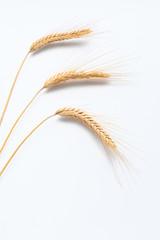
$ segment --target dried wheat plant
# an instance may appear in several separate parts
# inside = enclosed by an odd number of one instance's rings
[[[111,62],[107,65],[106,63],[95,66],[91,65],[98,59],[97,57],[94,59],[88,60],[85,62],[75,64],[75,66],[71,64],[72,65],[68,64],[68,67],[64,70],[55,74],[46,80],[42,88],[37,92],[24,109],[19,116],[13,125],[1,148],[0,153],[1,153],[7,142],[13,130],[25,112],[34,100],[39,94],[42,90],[48,89],[56,85],[69,82],[72,81],[79,81],[77,80],[84,81],[89,81],[92,83],[93,80],[99,82],[97,83],[104,82],[111,82],[119,79],[119,78],[124,75],[113,70],[116,69],[116,62]]]
[[[97,135],[104,146],[112,165],[115,167],[114,165],[114,161],[118,158],[121,160],[120,163],[122,162],[127,168],[130,164],[122,154],[119,145],[120,147],[120,142],[118,141],[116,137],[112,137],[110,131],[110,124],[107,123],[103,124],[93,115],[92,115],[85,111],[77,108],[66,107],[59,109],[58,109],[55,114],[51,115],[50,116],[46,118],[35,127],[23,140],[16,149],[11,156],[5,165],[2,169],[0,173],[1,176],[2,174],[16,153],[23,144],[40,126],[49,119],[55,116],[55,115],[59,115],[63,117],[67,117],[76,119],[84,124],[89,128]]]
[[[45,46],[55,42],[68,40],[77,38],[81,38],[86,36],[93,32],[92,31],[90,28],[85,28],[80,29],[82,28],[68,32],[57,33],[48,35],[32,43],[32,44],[29,51],[22,62],[17,73],[11,88],[3,111],[2,114],[0,121],[0,126],[1,124],[10,100],[13,90],[19,74],[29,54],[34,52],[40,49],[41,48],[45,47]]]
[[[32,44],[30,48],[30,52],[33,52],[51,43],[59,41],[69,40],[75,38],[80,38],[85,36],[91,33],[92,31],[92,30],[88,28],[89,29],[75,30],[70,32],[58,33],[48,35],[36,41]]]

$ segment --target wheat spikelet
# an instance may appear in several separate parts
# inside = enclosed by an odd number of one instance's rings
[[[74,71],[68,71],[56,74],[51,77],[45,82],[44,87],[45,88],[49,88],[57,84],[60,84],[65,82],[69,80],[99,80],[107,79],[111,76],[109,74],[101,71],[82,71],[76,71],[72,70]]]
[[[36,41],[32,44],[30,48],[30,52],[33,52],[51,43],[59,41],[69,40],[75,38],[80,38],[85,36],[91,33],[92,31],[91,29],[87,28],[85,29],[79,30],[75,30],[70,32],[58,33],[48,35]]]
[[[66,108],[62,108],[58,110],[57,110],[55,114],[66,117],[69,117],[74,118],[80,121],[86,125],[99,137],[101,141],[115,151],[117,151],[117,147],[113,140],[112,139],[103,127],[90,115],[84,111],[80,109],[74,108],[68,108],[64,107]]]

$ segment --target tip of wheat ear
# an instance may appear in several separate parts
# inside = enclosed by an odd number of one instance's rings
[[[77,80],[104,80],[109,78],[111,76],[107,73],[105,73],[101,71],[96,71],[92,70],[94,71],[87,71],[89,72],[83,71],[71,71],[59,73],[55,75],[54,75],[47,80],[44,84],[44,88],[49,88],[57,84],[60,84],[66,82],[70,80],[72,81]]]
[[[58,109],[55,114],[56,115],[58,115],[66,117],[74,118],[80,121],[90,128],[100,139],[102,142],[104,144],[109,147],[116,152],[117,151],[117,147],[116,145],[105,129],[90,115],[84,111],[80,109],[74,108],[65,108],[67,107],[59,109]]]
[[[33,43],[30,47],[30,52],[33,52],[49,44],[54,42],[67,40],[75,38],[80,38],[89,34],[93,31],[92,30],[88,28],[85,29],[77,30],[76,30],[69,32],[57,33],[48,35],[34,42]]]

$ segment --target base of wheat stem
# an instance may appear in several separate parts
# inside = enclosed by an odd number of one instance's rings
[[[44,88],[42,88],[39,90],[38,91],[30,101],[21,113],[13,125],[10,131],[3,144],[0,150],[0,154],[2,152],[11,134],[17,124],[25,112],[35,99],[38,95]]]
[[[0,177],[4,171],[9,164],[12,159],[19,149],[30,136],[44,123],[49,119],[55,116],[55,114],[51,115],[50,116],[46,118],[35,127],[23,140],[18,146],[9,159],[5,165],[0,172]]]
[[[23,60],[20,66],[16,76],[13,83],[11,88],[10,91],[9,95],[6,102],[2,115],[0,121],[0,126],[2,122],[6,111],[11,97],[14,87],[20,72],[29,54],[29,51]]]

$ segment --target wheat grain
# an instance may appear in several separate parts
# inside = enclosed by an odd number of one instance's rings
[[[59,41],[69,40],[75,38],[80,38],[85,36],[91,33],[92,31],[91,29],[87,28],[85,29],[79,30],[75,30],[70,32],[58,33],[48,35],[36,41],[32,44],[30,48],[30,52],[33,52],[51,43],[53,43]]]

